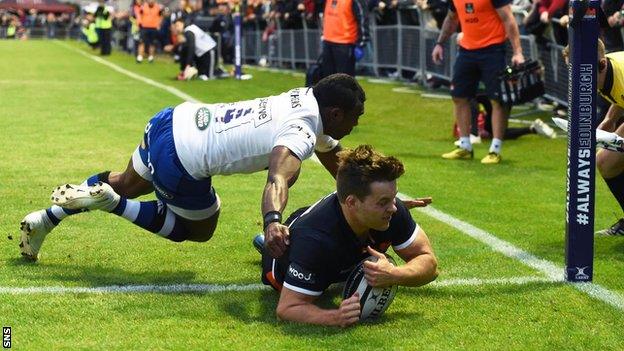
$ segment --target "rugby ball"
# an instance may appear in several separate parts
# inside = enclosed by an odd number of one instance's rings
[[[342,296],[344,300],[350,297],[355,293],[358,292],[360,296],[360,306],[361,308],[360,321],[368,321],[376,319],[384,313],[391,303],[397,291],[397,286],[392,286],[383,288],[370,286],[365,278],[364,269],[364,262],[368,260],[374,262],[378,259],[374,256],[370,256],[363,260],[355,267],[346,280]],[[395,265],[395,261],[390,256],[386,255],[388,260]]]

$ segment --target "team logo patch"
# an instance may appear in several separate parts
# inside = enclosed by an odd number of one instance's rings
[[[199,130],[204,130],[209,126],[211,118],[211,113],[209,109],[204,107],[197,109],[197,111],[195,117],[195,121],[196,125]]]
[[[466,3],[465,5],[465,9],[466,13],[470,14],[474,13],[474,4],[472,3]]]

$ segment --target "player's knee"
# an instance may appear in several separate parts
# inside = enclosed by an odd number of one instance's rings
[[[148,186],[146,186],[147,181],[141,181],[141,179],[136,179],[136,177],[131,177],[125,172],[111,172],[109,176],[109,183],[117,193],[121,196],[132,199],[149,193],[153,190]]]
[[[613,153],[602,150],[596,155],[596,165],[599,172],[602,177],[607,179],[616,177],[622,172],[622,168],[619,164],[619,162],[614,162],[612,155]]]
[[[205,242],[211,239],[214,233],[214,229],[209,229],[203,231],[192,233],[187,239],[187,240],[195,242]]]

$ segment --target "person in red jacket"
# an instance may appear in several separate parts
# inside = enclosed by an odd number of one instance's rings
[[[455,115],[460,133],[460,144],[458,148],[441,156],[445,159],[453,160],[472,159],[474,156],[469,135],[471,118],[470,99],[475,97],[479,82],[483,82],[488,96],[492,102],[492,121],[493,137],[489,152],[480,162],[484,164],[497,164],[501,162],[501,149],[507,124],[508,112],[501,102],[498,90],[497,74],[506,67],[505,56],[505,45],[508,39],[513,49],[512,64],[517,65],[524,62],[518,27],[511,9],[511,0],[454,0],[449,3],[450,7],[432,53],[433,63],[440,64],[444,56],[444,44],[461,23],[462,35],[459,41],[459,48],[453,71],[451,94],[453,98]]]

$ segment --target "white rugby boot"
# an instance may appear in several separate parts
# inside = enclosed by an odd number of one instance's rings
[[[58,187],[52,192],[51,200],[54,204],[64,208],[76,210],[101,210],[109,212],[113,210],[119,203],[120,197],[112,188],[108,183],[99,182],[91,186],[66,184]]]
[[[22,256],[33,261],[37,261],[39,256],[38,253],[46,236],[53,230],[55,226],[46,214],[46,210],[40,210],[28,214],[20,223],[21,236],[19,245]]]

